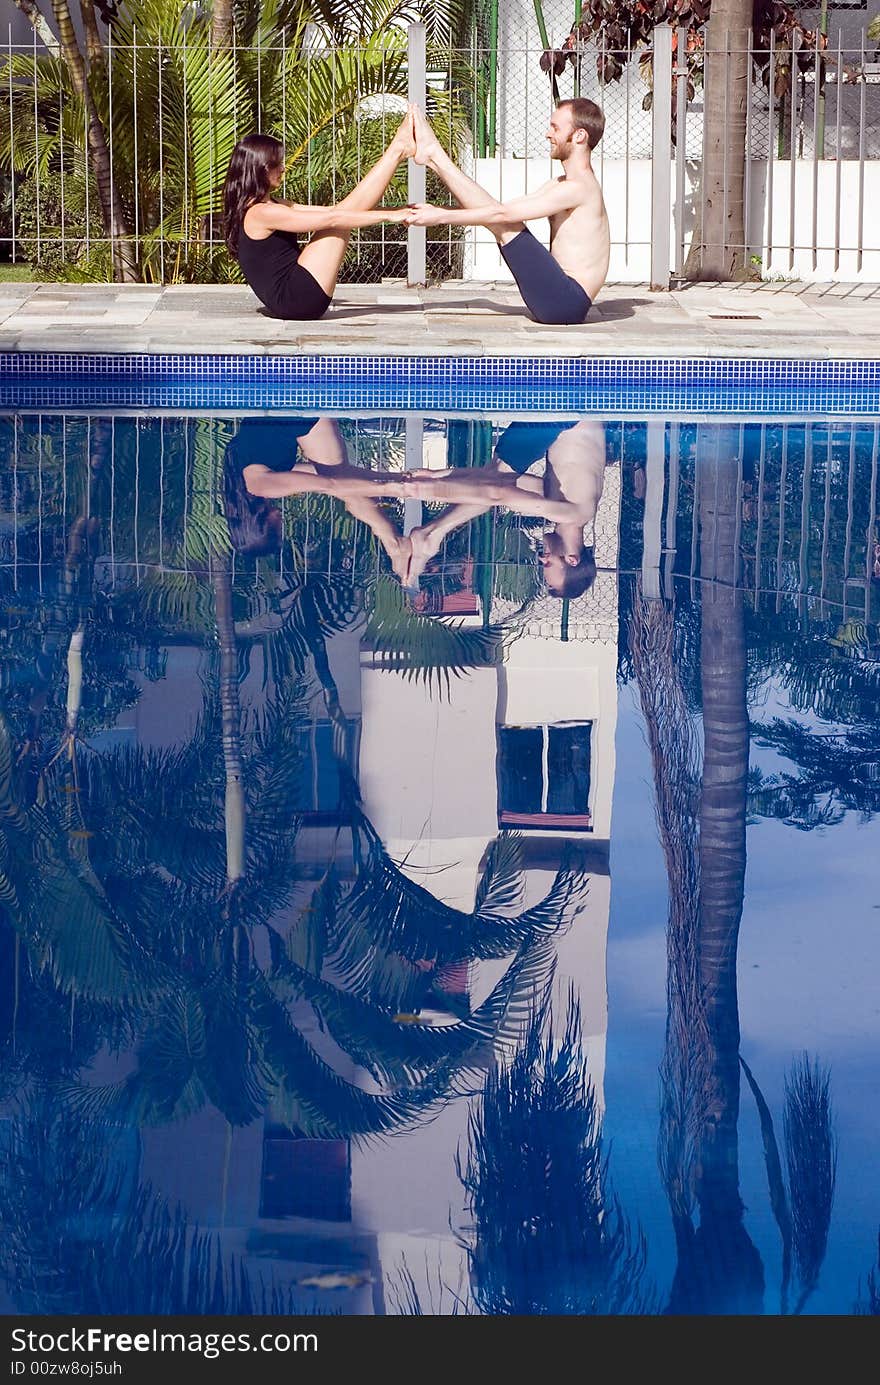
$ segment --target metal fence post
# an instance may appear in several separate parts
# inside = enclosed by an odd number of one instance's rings
[[[408,100],[426,109],[426,30],[424,24],[411,24],[408,28]],[[423,285],[427,282],[426,261],[426,228],[410,226],[407,230],[407,284],[412,285]],[[411,158],[408,162],[408,201],[412,203],[426,201],[426,171],[424,165],[416,165]]]
[[[653,31],[652,161],[651,250],[650,281],[652,290],[668,290],[670,281],[671,251],[671,168],[672,146],[671,130],[672,106],[672,27],[668,25],[656,25]]]
[[[424,466],[424,416],[410,413],[405,418],[405,471],[418,470]],[[405,536],[423,523],[423,502],[419,499],[405,498],[404,505],[403,532]]]
[[[642,592],[646,599],[660,599],[662,595],[660,577],[660,562],[662,550],[663,501],[665,484],[665,454],[666,422],[652,418],[647,424],[646,489],[644,505],[642,566]]]

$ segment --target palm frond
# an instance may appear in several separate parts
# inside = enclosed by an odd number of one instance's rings
[[[458,621],[419,615],[407,605],[405,595],[397,583],[381,576],[373,586],[371,607],[363,641],[371,651],[376,666],[401,673],[405,678],[424,682],[431,690],[449,696],[452,677],[460,677],[470,669],[493,666],[500,662],[503,633],[500,627],[469,627]]]
[[[375,831],[364,817],[358,818],[355,830],[366,839],[368,850],[351,891],[342,899],[336,924],[331,933],[329,960],[346,985],[356,989],[369,975],[377,953],[419,963],[428,960],[444,963],[466,959],[507,957],[540,936],[550,937],[568,926],[582,909],[587,887],[584,873],[562,864],[546,897],[521,914],[511,917],[490,913],[464,913],[448,906],[410,878],[389,857]]]
[[[782,1248],[781,1311],[783,1315],[787,1312],[787,1298],[791,1272],[793,1239],[792,1222],[782,1171],[782,1166],[771,1114],[763,1095],[747,1063],[740,1054],[740,1063],[755,1100],[759,1115],[771,1206],[781,1236]]]
[[[459,1083],[463,1076],[482,1072],[494,1056],[511,1058],[548,986],[555,966],[555,949],[545,941],[523,949],[483,1003],[462,1022],[441,1025],[398,1023],[390,1013],[299,968],[283,955],[279,939],[275,953],[275,976],[309,1001],[338,1045],[382,1083],[413,1083],[430,1070],[443,1066]]]
[[[826,1251],[836,1180],[837,1148],[830,1097],[830,1073],[804,1054],[792,1067],[785,1084],[784,1132],[793,1230],[794,1255],[800,1283],[800,1296],[794,1311],[799,1313],[816,1287]]]
[[[524,883],[522,857],[522,835],[514,832],[504,832],[498,835],[490,846],[483,872],[476,891],[474,910],[480,915],[507,914],[522,902]]]
[[[632,1229],[611,1189],[607,1157],[603,1153],[601,1116],[584,1058],[579,1007],[571,996],[563,1035],[557,1044],[551,1025],[544,1034],[540,1019],[532,1028],[527,1042],[509,1068],[497,1068],[487,1080],[480,1103],[470,1114],[467,1157],[458,1167],[474,1220],[474,1243],[468,1247],[472,1293],[481,1311],[494,1314],[608,1314],[657,1312],[656,1294],[646,1280],[646,1243],[640,1229]]]
[[[261,1051],[272,1075],[271,1104],[276,1119],[312,1138],[349,1138],[362,1140],[401,1131],[418,1119],[424,1120],[446,1095],[446,1076],[434,1074],[419,1086],[398,1095],[374,1095],[340,1078],[293,1025],[287,1012],[266,983],[255,983],[252,1010],[253,1022],[260,1035]]]

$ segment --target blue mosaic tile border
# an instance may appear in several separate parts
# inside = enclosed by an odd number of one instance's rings
[[[880,415],[880,361],[639,357],[615,358],[436,356],[427,357],[182,355],[42,353],[0,353],[0,408],[141,407],[228,409],[351,409],[549,410],[625,414],[777,415],[796,414]]]

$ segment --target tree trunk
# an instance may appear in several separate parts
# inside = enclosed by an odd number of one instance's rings
[[[697,1164],[696,1193],[701,1222],[693,1243],[706,1312],[761,1312],[764,1268],[743,1224],[744,1210],[738,1187],[739,1031],[737,987],[737,945],[743,902],[746,855],[745,817],[749,751],[749,728],[746,697],[746,647],[737,544],[738,468],[729,425],[700,428],[697,455],[703,470],[700,489],[701,579],[701,676],[704,746],[702,788],[699,813],[700,913],[698,940],[698,971],[708,1044],[703,1122]]]
[[[232,0],[214,0],[212,8],[211,35],[211,44],[216,49],[226,49],[231,48],[234,30],[234,13]]]
[[[13,0],[17,7],[28,19],[37,36],[43,44],[51,56],[57,57],[60,51],[58,40],[52,30],[47,20],[40,11],[35,0]]]
[[[85,39],[87,66],[90,70],[93,66],[102,64],[104,60],[104,52],[98,28],[93,0],[79,0]]]
[[[108,146],[104,128],[90,87],[83,57],[79,47],[67,0],[52,0],[55,18],[59,33],[62,53],[75,90],[84,103],[88,118],[88,147],[93,161],[105,230],[110,238],[114,280],[120,282],[138,282],[138,276],[133,244],[117,186],[113,184]]]
[[[740,276],[746,264],[744,189],[746,104],[747,84],[751,80],[748,34],[752,19],[752,0],[713,0],[711,15],[705,34],[703,151],[698,213],[692,242],[685,268],[685,278],[720,281]]]
[[[231,561],[228,555],[213,555],[212,568],[215,608],[221,655],[220,674],[220,694],[222,725],[222,741],[225,772],[225,822],[227,869],[227,890],[232,891],[245,874],[245,819],[241,743],[241,714],[238,681],[238,661],[233,612]]]

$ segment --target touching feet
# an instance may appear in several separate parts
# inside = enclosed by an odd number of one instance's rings
[[[410,103],[402,121],[391,142],[391,146],[400,159],[415,157],[417,150],[413,114],[415,107]]]
[[[414,162],[421,165],[427,165],[438,156],[442,156],[443,152],[442,147],[425,114],[419,106],[413,104],[410,108],[412,116],[415,145]]]

